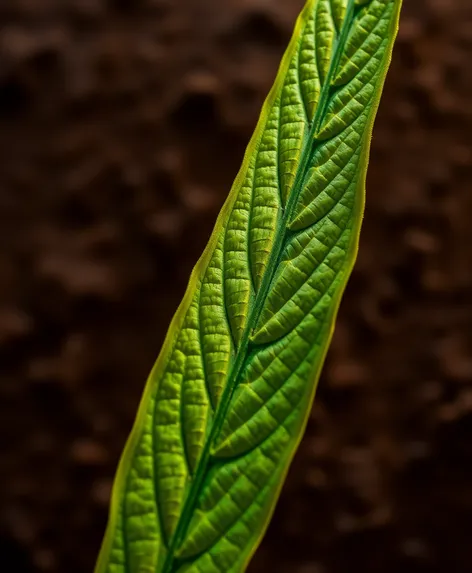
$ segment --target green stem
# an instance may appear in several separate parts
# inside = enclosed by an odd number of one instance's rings
[[[163,566],[162,573],[174,573],[175,558],[174,553],[184,539],[204,481],[211,463],[211,448],[221,429],[234,391],[250,350],[250,335],[259,318],[282,254],[287,237],[287,226],[292,217],[297,202],[309,167],[313,152],[317,145],[315,135],[322,125],[327,106],[332,92],[331,82],[334,76],[340,60],[355,13],[355,0],[349,0],[340,34],[336,42],[327,77],[321,91],[319,103],[301,154],[301,158],[288,202],[278,229],[269,261],[261,284],[254,303],[249,315],[246,327],[242,336],[240,345],[219,405],[216,411],[211,431],[204,448],[180,518],[174,535],[170,543],[168,552]]]

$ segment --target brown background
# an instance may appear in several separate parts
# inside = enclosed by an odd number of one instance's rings
[[[144,384],[195,261],[202,250],[237,168],[303,0],[0,0],[0,406],[0,570],[18,573],[91,572],[103,532],[112,477]],[[332,573],[464,573],[472,571],[472,264],[471,115],[472,5],[469,0],[405,0],[401,29],[375,131],[368,182],[368,201],[359,259],[342,306],[337,329],[307,433],[294,462],[270,528],[249,572]]]

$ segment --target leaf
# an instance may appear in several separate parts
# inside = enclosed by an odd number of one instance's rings
[[[243,572],[268,524],[290,462],[304,430],[342,294],[355,260],[364,202],[364,188],[371,132],[398,24],[401,0],[309,0],[297,23],[294,34],[229,197],[219,217],[210,242],[193,273],[183,301],[176,314],[159,357],[150,375],[134,426],[117,472],[108,527],[96,569],[97,573],[234,573]]]

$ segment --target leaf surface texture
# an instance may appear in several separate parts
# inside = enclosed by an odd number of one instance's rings
[[[303,432],[331,335],[340,299],[355,260],[364,202],[364,186],[371,131],[396,33],[401,2],[397,0],[309,0],[298,20],[294,34],[229,197],[221,213],[208,246],[192,274],[188,290],[170,328],[166,341],[147,383],[138,416],[120,464],[114,488],[109,524],[96,569],[96,573],[234,573],[243,572],[267,525],[291,459]]]

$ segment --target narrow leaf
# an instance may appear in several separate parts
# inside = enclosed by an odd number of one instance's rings
[[[119,467],[113,491],[110,519],[95,573],[243,573],[268,524],[290,462],[304,430],[332,332],[339,303],[355,259],[364,203],[364,188],[371,132],[397,29],[401,0],[309,0],[303,10],[237,177],[206,250],[192,274],[185,297],[174,318],[162,350],[148,380],[138,415]]]

